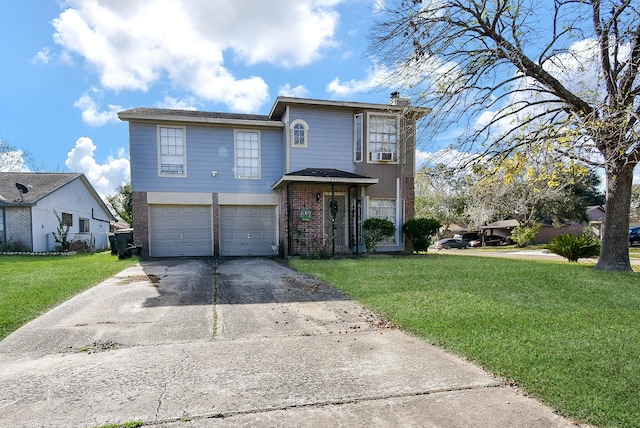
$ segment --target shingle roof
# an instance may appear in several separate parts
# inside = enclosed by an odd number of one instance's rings
[[[294,172],[288,173],[287,172],[287,176],[299,176],[312,177],[335,178],[352,178],[356,179],[365,178],[370,178],[365,176],[349,172],[336,169],[318,168],[307,168],[302,170]]]
[[[35,173],[13,172],[0,172],[0,204],[9,205],[15,203],[32,204],[65,185],[70,182],[82,176],[82,173]],[[20,183],[29,189],[27,193],[20,193],[16,187],[16,183]]]
[[[137,116],[142,117],[147,116],[150,118],[160,116],[180,118],[208,119],[241,120],[266,121],[270,118],[265,115],[243,114],[235,113],[213,112],[190,110],[162,109],[156,108],[134,108],[120,112],[118,113],[124,117],[129,116]]]
[[[272,189],[277,189],[284,185],[291,183],[300,183],[304,182],[308,183],[327,184],[355,184],[367,186],[379,183],[377,178],[373,178],[349,172],[336,169],[311,168],[301,170],[285,174],[277,181],[272,185]]]

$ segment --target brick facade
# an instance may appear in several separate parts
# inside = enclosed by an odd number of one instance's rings
[[[221,233],[220,224],[220,217],[219,200],[218,193],[212,193],[212,215],[213,245],[213,253],[216,257],[220,255],[220,231]]]
[[[31,224],[31,207],[7,207],[5,210],[5,214],[6,242],[20,243],[25,246],[28,251],[33,251],[33,240]]]
[[[133,208],[134,236],[134,243],[137,245],[142,245],[141,256],[144,257],[149,257],[149,210],[147,202],[147,192],[133,192]]]
[[[291,218],[292,227],[291,232],[292,247],[288,249],[288,207],[287,188],[282,189],[279,195],[280,212],[279,217],[279,242],[281,250],[281,255],[308,255],[313,256],[330,255],[333,249],[333,244],[330,234],[325,232],[323,203],[325,195],[331,193],[331,187],[324,185],[315,185],[293,184],[293,200]],[[352,253],[349,245],[342,245],[336,244],[334,253],[339,254]],[[348,186],[335,186],[334,193],[348,194]],[[303,208],[310,209],[310,220],[303,220],[300,213]],[[347,201],[345,221],[350,221],[351,216]]]

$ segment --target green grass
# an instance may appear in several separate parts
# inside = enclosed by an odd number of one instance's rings
[[[71,256],[0,256],[0,340],[19,327],[71,297],[137,262],[137,258],[119,259],[108,252],[93,254],[82,254]]]
[[[291,266],[332,284],[406,331],[467,358],[509,382],[513,382],[570,419],[603,427],[640,427],[640,275],[594,271],[590,266],[565,262],[536,261],[435,254],[423,256],[332,260],[291,260]]]

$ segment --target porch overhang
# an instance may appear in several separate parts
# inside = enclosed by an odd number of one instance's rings
[[[312,168],[309,168],[295,172],[285,174],[278,179],[272,186],[272,190],[277,190],[293,183],[320,184],[331,184],[335,185],[342,184],[368,186],[373,185],[378,183],[379,179],[360,175],[336,169]]]

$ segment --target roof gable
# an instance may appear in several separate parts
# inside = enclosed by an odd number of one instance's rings
[[[80,173],[35,173],[13,172],[0,172],[0,201],[6,204],[18,203],[27,204],[32,204],[36,202],[83,175]],[[15,183],[22,184],[29,189],[27,193],[20,193]]]
[[[108,216],[112,222],[115,218],[100,196],[82,173],[46,173],[0,172],[0,206],[29,206],[34,204],[63,187],[76,180],[80,180],[89,192]],[[28,188],[28,193],[21,193],[15,184],[20,183]]]

